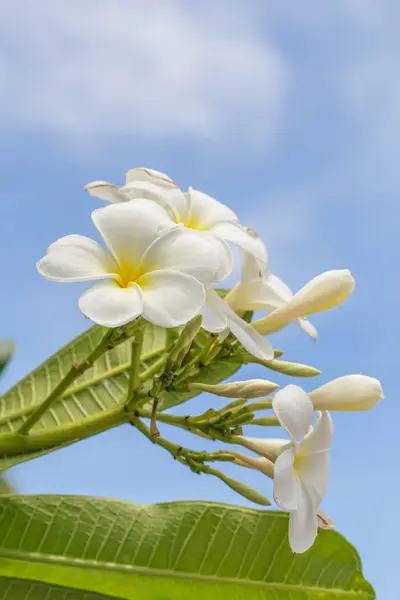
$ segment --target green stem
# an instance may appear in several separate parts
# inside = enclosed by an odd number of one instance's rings
[[[163,355],[151,366],[142,373],[139,376],[140,382],[143,383],[149,380],[150,379],[162,369],[165,364],[166,360],[166,356],[164,355]]]
[[[49,408],[54,401],[58,399],[63,392],[70,386],[72,382],[84,373],[88,368],[92,367],[94,363],[108,348],[109,343],[113,334],[113,330],[109,328],[100,342],[96,347],[84,361],[78,364],[73,364],[72,366],[65,376],[57,385],[49,395],[35,410],[19,428],[16,433],[20,435],[26,435],[35,424],[39,421],[42,416]]]
[[[184,465],[191,466],[183,460],[183,458],[189,461],[206,461],[212,462],[216,461],[231,462],[235,461],[233,456],[225,452],[220,451],[209,453],[204,451],[202,452],[195,451],[178,445],[165,439],[160,436],[156,438],[152,435],[151,429],[146,426],[139,418],[133,418],[130,422],[144,435],[151,441],[161,446],[172,455],[174,459],[180,460]],[[201,470],[201,463],[199,462],[199,470]]]
[[[124,404],[121,403],[99,414],[79,420],[69,424],[63,425],[43,431],[39,433],[32,433],[28,436],[18,432],[4,434],[0,435],[0,455],[6,456],[15,455],[27,452],[33,452],[57,447],[67,442],[72,442],[87,438],[127,422],[129,422],[129,415],[124,409]]]
[[[136,400],[137,393],[141,385],[140,375],[139,375],[141,360],[141,355],[144,337],[144,329],[140,328],[137,332],[131,344],[131,357],[129,379],[126,397],[126,404],[128,408],[130,401]]]

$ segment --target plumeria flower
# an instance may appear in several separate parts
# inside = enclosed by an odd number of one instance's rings
[[[240,281],[225,298],[226,302],[236,311],[245,310],[260,310],[269,312],[282,307],[292,300],[294,294],[287,285],[279,278],[268,270],[267,265],[267,252],[263,242],[259,236],[251,229],[247,228],[248,232],[253,235],[256,242],[260,248],[258,256],[264,253],[265,259],[262,261],[258,260],[254,253],[243,252],[243,263],[241,277]],[[312,339],[316,340],[317,336],[317,332],[314,326],[304,317],[294,318],[294,320]]]
[[[254,253],[258,260],[263,261],[263,254],[253,237],[239,224],[237,215],[230,208],[204,193],[191,189],[184,194],[175,182],[166,175],[158,171],[142,168],[130,169],[126,174],[126,184],[120,188],[112,184],[102,181],[94,181],[85,186],[86,191],[91,195],[109,202],[116,203],[146,198],[155,201],[167,211],[175,223],[183,225],[187,228],[210,233],[226,241],[236,244],[241,248],[249,252]]]
[[[291,299],[262,319],[253,322],[253,326],[261,333],[265,335],[278,331],[285,327],[291,322],[317,312],[329,310],[338,306],[344,302],[354,290],[355,282],[353,277],[349,270],[333,270],[322,273],[311,280],[296,293]]]
[[[326,492],[329,470],[329,449],[331,445],[333,436],[333,424],[328,411],[319,412],[314,429],[311,425],[314,411],[312,402],[308,394],[299,387],[294,385],[289,385],[276,394],[273,401],[273,408],[282,426],[290,436],[292,441],[291,446],[283,451],[276,460],[274,468],[274,498],[279,507],[290,512],[289,528],[289,542],[293,552],[302,553],[311,547],[318,533],[318,508]]]
[[[218,294],[211,286],[206,286],[206,301],[201,312],[203,318],[202,327],[209,332],[218,333],[225,333],[227,329],[237,338],[247,352],[262,360],[272,360],[274,357],[274,352],[271,343],[255,330],[253,326],[249,324],[239,317],[232,309]]]
[[[213,236],[201,236],[176,224],[160,206],[147,199],[139,203],[133,202],[112,205],[95,210],[92,214],[92,219],[107,248],[86,237],[78,235],[69,235],[58,240],[49,247],[46,256],[37,263],[38,272],[52,281],[71,282],[99,280],[82,294],[79,300],[79,307],[83,314],[98,324],[108,327],[122,326],[141,315],[150,322],[162,327],[174,327],[186,323],[201,311],[205,300],[204,282],[215,281],[226,278],[232,268],[231,255],[225,244]]]

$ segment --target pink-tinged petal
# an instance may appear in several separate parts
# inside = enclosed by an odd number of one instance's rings
[[[144,199],[139,202],[133,201],[112,205],[95,210],[92,214],[92,219],[97,229],[108,247],[125,272],[137,270],[144,253],[151,244],[160,234],[176,225],[163,208],[153,201]]]
[[[75,282],[114,278],[118,268],[117,264],[111,255],[101,246],[95,241],[83,236],[77,235],[70,235],[62,238],[53,243],[48,249],[47,253],[37,264],[37,269],[39,273],[48,279],[60,282]]]
[[[84,186],[85,191],[86,191],[92,196],[103,200],[112,203],[118,203],[127,201],[129,198],[121,192],[119,188],[116,186],[107,182],[101,181],[94,181]]]
[[[334,431],[332,419],[328,411],[323,411],[318,414],[316,425],[301,444],[301,454],[308,456],[328,450],[332,444]]]
[[[208,229],[214,224],[220,221],[237,221],[237,215],[227,206],[208,195],[199,191],[190,188],[188,194],[190,196],[191,212],[191,218],[193,223],[193,227],[197,229]]]
[[[176,271],[166,269],[145,274],[136,281],[141,288],[143,295],[143,315],[145,319],[154,324],[166,328],[179,326],[187,322],[201,312],[205,299],[205,293],[203,285],[193,277]]]
[[[79,308],[84,315],[96,323],[103,326],[112,328],[121,326],[130,322],[142,313],[142,294],[139,286],[133,283],[126,288],[122,288],[114,281],[100,281],[92,286],[82,294],[79,300]]]
[[[289,543],[293,552],[298,553],[304,553],[312,546],[318,533],[317,507],[313,503],[311,499],[302,487],[299,497],[298,509],[290,513],[289,526]]]
[[[279,455],[275,462],[274,473],[274,498],[276,503],[281,509],[291,511],[297,509],[301,492],[301,486],[299,478],[294,470],[295,448],[291,447],[286,450]]]
[[[159,171],[151,169],[141,167],[139,168],[134,168],[127,171],[125,175],[126,183],[130,183],[147,182],[158,186],[167,189],[178,188],[177,184],[167,175]]]
[[[209,234],[196,231],[177,226],[176,229],[171,230],[157,238],[144,255],[141,267],[146,272],[163,269],[173,269],[191,275],[202,282],[215,282],[225,278],[232,272],[233,260],[231,252],[226,243]]]
[[[298,386],[290,384],[276,393],[273,399],[273,409],[281,425],[290,436],[294,442],[298,442],[306,434],[312,423],[314,411],[312,402],[307,393]]]

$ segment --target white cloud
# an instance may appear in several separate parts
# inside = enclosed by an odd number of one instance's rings
[[[178,136],[215,139],[232,143],[265,143],[273,138],[280,119],[286,88],[285,64],[266,33],[258,34],[257,12],[248,10],[246,0],[229,3],[219,0],[214,5],[189,3],[179,0],[74,0],[59,2],[53,0],[21,1],[6,0],[1,7],[0,33],[4,49],[0,57],[0,119],[2,128],[55,134],[74,142],[107,140],[109,136],[135,135],[162,140]]]

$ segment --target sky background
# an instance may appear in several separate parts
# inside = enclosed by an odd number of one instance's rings
[[[307,390],[343,374],[364,373],[381,379],[387,397],[373,412],[336,414],[330,486],[323,506],[339,529],[360,551],[366,576],[375,586],[379,600],[393,600],[398,590],[399,483],[398,386],[399,219],[400,83],[400,4],[394,0],[280,1],[219,0],[192,2],[173,0],[71,0],[67,3],[55,0],[2,0],[0,8],[0,251],[2,266],[0,336],[15,338],[18,350],[1,384],[2,392],[88,326],[76,307],[82,285],[59,285],[44,280],[36,273],[35,264],[51,242],[68,233],[94,235],[89,213],[101,203],[85,194],[82,186],[96,178],[122,184],[125,170],[142,165],[166,172],[185,189],[189,184],[232,206],[244,224],[252,225],[263,236],[270,251],[270,267],[295,290],[323,270],[350,268],[356,279],[356,292],[342,308],[314,317],[320,336],[316,345],[293,325],[272,338],[275,347],[284,349],[287,359],[312,364],[324,372],[318,379],[301,382]],[[127,426],[13,469],[9,476],[20,492],[93,494],[142,502],[199,499],[246,503],[215,479],[195,476]],[[233,466],[227,472],[272,495],[267,479]],[[193,414],[220,404],[217,398],[203,397],[189,405]],[[246,368],[239,376],[272,376],[261,368]],[[164,427],[164,434],[188,444],[190,439]]]

